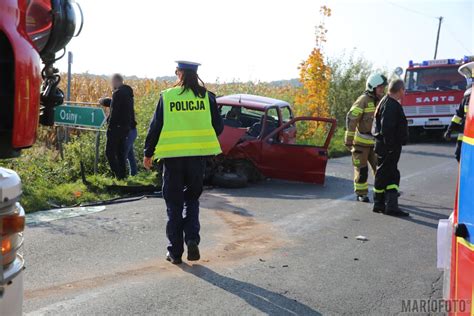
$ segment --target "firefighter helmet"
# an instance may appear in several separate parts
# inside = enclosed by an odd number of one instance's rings
[[[469,62],[459,67],[458,72],[466,78],[467,84],[467,90],[472,84],[472,79],[474,75],[474,62]]]
[[[368,91],[372,91],[377,87],[381,85],[382,85],[386,86],[388,82],[387,83],[387,79],[384,75],[377,73],[373,74],[371,74],[368,78],[366,84],[366,88]]]

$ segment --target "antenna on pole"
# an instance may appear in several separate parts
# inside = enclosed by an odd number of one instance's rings
[[[434,57],[435,61],[437,57],[438,48],[440,33],[441,26],[443,18],[441,15],[440,17],[438,17],[439,22],[437,34],[435,49]]]

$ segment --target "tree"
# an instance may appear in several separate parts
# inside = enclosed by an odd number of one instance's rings
[[[323,47],[326,40],[327,30],[324,21],[326,17],[330,17],[331,13],[331,9],[325,6],[321,6],[320,10],[321,20],[320,24],[316,28],[316,35],[315,46],[307,60],[302,62],[299,67],[300,71],[300,81],[302,85],[297,94],[295,100],[295,107],[297,115],[310,116],[328,117],[330,113],[327,101],[328,92],[330,83],[331,73],[330,67],[326,64],[323,52]]]

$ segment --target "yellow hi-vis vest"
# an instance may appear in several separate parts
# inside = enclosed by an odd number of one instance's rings
[[[163,127],[154,154],[154,159],[165,158],[218,155],[222,152],[219,142],[212,124],[211,112],[208,92],[203,98],[195,96],[192,90],[188,89],[183,91],[182,87],[175,87],[162,92],[163,110]]]

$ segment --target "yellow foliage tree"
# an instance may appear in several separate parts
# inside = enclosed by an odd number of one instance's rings
[[[330,68],[325,62],[323,51],[323,46],[326,41],[327,30],[325,27],[325,18],[331,16],[331,9],[325,6],[320,7],[321,23],[316,28],[316,42],[314,47],[307,60],[302,62],[299,67],[300,71],[300,81],[302,85],[295,98],[295,107],[297,115],[302,116],[308,116],[329,117],[329,111],[327,99],[331,74]]]

